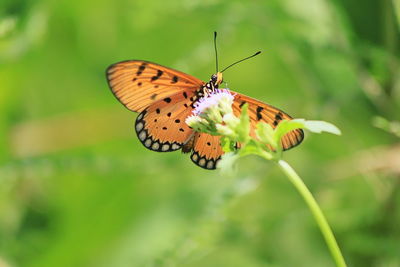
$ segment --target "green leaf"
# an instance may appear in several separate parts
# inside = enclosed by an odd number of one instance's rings
[[[305,120],[303,119],[297,119],[295,120],[289,120],[291,121],[285,120],[281,121],[275,129],[274,134],[274,139],[277,144],[280,144],[280,141],[284,135],[291,131],[301,128],[305,128],[305,123],[304,125]]]
[[[231,152],[235,150],[234,142],[227,137],[223,136],[220,138],[222,149],[225,152]]]
[[[248,105],[247,103],[242,106],[242,111],[240,117],[240,122],[236,128],[235,130],[237,131],[238,135],[239,142],[243,144],[246,144],[250,138],[249,136],[250,126],[250,120],[248,114]]]
[[[262,157],[268,160],[270,160],[274,158],[274,155],[270,152],[265,151],[266,147],[265,145],[256,140],[252,139],[247,143],[247,144],[240,149],[238,153],[239,153],[240,157],[243,157],[249,155],[257,155]]]
[[[260,148],[257,142],[253,140],[250,140],[246,145],[242,146],[240,150],[239,149],[239,154],[241,157],[252,154],[258,154],[260,149]]]
[[[341,135],[341,131],[334,125],[328,122],[322,121],[305,121],[305,126],[304,128],[312,132],[316,133],[320,133],[325,132],[338,135]]]
[[[310,132],[319,133],[325,132],[334,134],[341,135],[341,131],[334,125],[330,123],[323,121],[316,121],[301,119],[294,119],[289,121],[285,120],[280,122],[275,130],[274,140],[278,143],[284,135],[291,131],[298,129],[306,129],[310,131]]]
[[[258,139],[265,144],[268,144],[271,145],[275,150],[278,146],[278,144],[274,138],[274,130],[270,125],[266,123],[261,122],[257,124],[256,133]]]

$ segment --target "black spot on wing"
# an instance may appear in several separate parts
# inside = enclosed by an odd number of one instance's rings
[[[263,109],[263,107],[258,106],[256,110],[257,120],[261,120],[262,118],[262,114],[261,113]]]
[[[242,107],[246,102],[247,101],[242,101],[239,106],[241,109]]]
[[[164,71],[158,70],[156,75],[151,78],[151,81],[154,81],[158,79],[162,76],[163,72]]]
[[[173,79],[172,77],[171,83],[177,83],[179,79],[178,76],[173,76]]]
[[[282,116],[284,115],[280,112],[278,112],[275,116],[275,118],[273,124],[275,126],[277,126],[279,122],[284,118]]]
[[[137,76],[141,75],[144,70],[146,69],[146,65],[148,65],[146,63],[142,63],[142,65],[140,65],[136,74]]]

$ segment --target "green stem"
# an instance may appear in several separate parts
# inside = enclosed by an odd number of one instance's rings
[[[314,198],[302,180],[292,167],[286,162],[280,159],[277,163],[281,169],[287,176],[292,183],[304,199],[309,207],[323,235],[333,258],[336,263],[336,266],[341,267],[346,267],[346,264],[332,231],[328,223],[319,206]]]

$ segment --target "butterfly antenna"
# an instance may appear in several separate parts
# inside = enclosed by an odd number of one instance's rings
[[[259,51],[254,54],[250,56],[235,62],[225,68],[221,71],[221,73],[228,69],[229,68],[241,62],[256,56],[262,52],[260,51]]]
[[[214,31],[214,45],[216,60],[216,74],[218,71],[218,59],[217,48],[216,41],[217,37],[217,33],[218,32]]]

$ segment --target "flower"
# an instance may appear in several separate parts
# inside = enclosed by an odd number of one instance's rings
[[[227,127],[223,125],[228,124],[225,120],[225,118],[230,118],[234,117],[232,107],[234,96],[228,89],[216,89],[215,91],[204,97],[199,99],[199,101],[194,104],[195,109],[191,112],[194,114],[188,117],[185,122],[191,127],[195,130],[201,132],[205,132],[214,135],[219,135],[223,134],[218,130]],[[233,123],[229,123],[230,125]]]
[[[198,132],[203,132],[208,130],[206,129],[210,126],[207,120],[198,116],[192,115],[188,117],[187,117],[185,121],[187,125],[188,125]]]
[[[225,113],[227,113],[231,110],[232,102],[233,104],[234,97],[229,90],[230,89],[216,89],[215,91],[211,93],[206,97],[200,98],[199,101],[194,104],[195,109],[193,110],[193,114],[195,115],[199,115],[206,112],[208,109],[212,109],[218,107],[222,108],[223,110],[221,111],[229,111]]]

